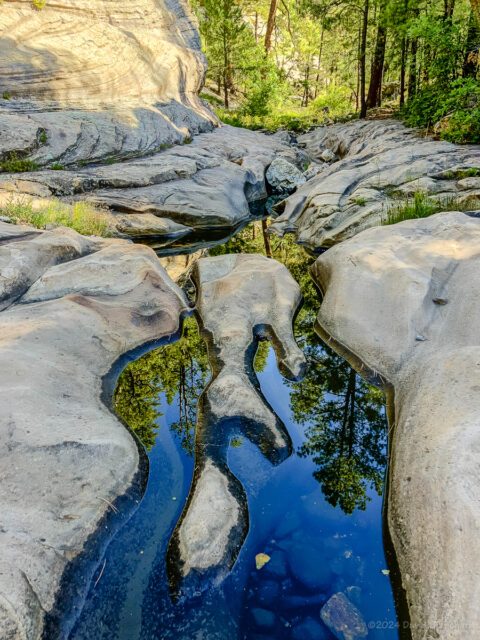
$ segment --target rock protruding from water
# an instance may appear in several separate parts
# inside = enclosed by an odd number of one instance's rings
[[[367,627],[359,611],[342,592],[333,595],[322,608],[320,614],[323,621],[338,640],[360,640],[368,635]]]
[[[388,218],[388,212],[402,207],[409,200],[428,197],[441,203],[446,211],[455,209],[455,202],[468,207],[468,203],[480,199],[480,183],[476,176],[480,176],[480,147],[460,146],[419,136],[416,130],[408,129],[398,121],[359,121],[351,123],[322,127],[299,137],[299,142],[314,161],[324,160],[325,148],[331,152],[330,159],[342,158],[330,165],[326,165],[311,179],[291,196],[274,207],[280,215],[270,227],[271,232],[281,235],[293,232],[296,241],[312,250],[335,245],[370,227],[379,225]]]
[[[203,590],[207,584],[220,582],[232,568],[248,530],[248,512],[244,488],[227,466],[227,451],[232,437],[246,437],[255,444],[272,464],[279,464],[292,453],[292,444],[284,425],[273,412],[260,390],[253,363],[259,340],[268,339],[272,341],[280,371],[289,379],[299,380],[305,372],[305,358],[295,341],[292,324],[295,314],[301,303],[301,294],[298,285],[282,264],[258,255],[233,254],[201,259],[195,264],[193,276],[198,294],[196,309],[202,334],[207,341],[209,358],[213,372],[211,381],[199,399],[195,445],[195,461],[194,476],[187,503],[170,542],[167,554],[168,569],[172,591],[175,595],[188,595]]]
[[[480,448],[480,306],[480,219],[457,212],[445,212],[431,217],[368,230],[324,253],[313,266],[312,275],[324,294],[316,325],[318,333],[351,362],[360,374],[386,390],[391,439],[391,452],[387,496],[388,527],[396,554],[408,606],[412,639],[443,638],[458,640],[476,636],[480,627],[480,610],[472,604],[472,595],[478,592],[478,568],[480,564],[480,474],[478,460]]]
[[[84,237],[68,228],[33,233],[28,229],[0,222],[0,404],[3,410],[0,419],[0,637],[33,640],[67,637],[93,575],[100,576],[99,560],[109,539],[130,514],[142,495],[146,477],[145,460],[137,442],[101,400],[102,381],[120,355],[152,340],[170,337],[180,331],[182,314],[188,313],[188,304],[181,290],[171,281],[152,250],[126,241]],[[108,397],[110,378],[105,378],[104,392]]]

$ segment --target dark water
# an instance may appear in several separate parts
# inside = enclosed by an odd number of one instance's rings
[[[334,637],[320,619],[320,608],[334,593],[345,592],[369,626],[368,639],[397,639],[395,608],[382,546],[381,521],[382,499],[375,489],[380,490],[384,471],[386,438],[384,412],[378,396],[359,380],[342,360],[311,339],[307,340],[312,368],[304,383],[287,383],[278,372],[272,351],[264,348],[258,374],[263,393],[290,432],[297,453],[275,468],[247,440],[235,441],[229,452],[229,466],[247,490],[251,529],[230,577],[221,585],[182,605],[173,605],[169,598],[165,564],[166,545],[186,499],[193,468],[189,447],[191,422],[182,430],[182,403],[171,387],[160,393],[158,435],[150,433],[150,472],[147,491],[137,511],[108,547],[104,571],[96,587],[92,585],[83,611],[70,640],[236,640],[317,640]],[[353,389],[355,413],[347,430],[338,422]],[[255,557],[260,552],[272,558],[260,571],[255,568]],[[197,367],[193,395],[201,388]]]

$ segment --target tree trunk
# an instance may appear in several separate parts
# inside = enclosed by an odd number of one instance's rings
[[[476,77],[478,71],[480,44],[480,26],[472,12],[469,24],[466,46],[466,52],[463,67],[463,77]]]
[[[406,37],[403,37],[401,47],[401,57],[400,80],[400,107],[404,106],[405,100],[405,88],[406,54],[408,43]]]
[[[365,118],[367,113],[366,94],[365,88],[366,80],[366,52],[367,36],[368,22],[369,0],[365,0],[364,5],[360,52],[360,93],[361,97],[360,101],[361,107],[359,117],[361,118]]]
[[[386,29],[381,22],[378,27],[375,49],[372,63],[369,89],[367,99],[366,98],[367,107],[373,107],[377,105],[379,93],[381,96],[381,89],[386,43]],[[382,15],[380,15],[380,20],[382,20]]]
[[[266,254],[268,258],[272,258],[273,260],[273,255],[271,246],[270,237],[267,231],[268,227],[268,221],[269,220],[266,219],[262,220],[262,229],[263,235]]]
[[[271,0],[265,36],[265,51],[267,56],[271,50],[272,42],[272,36],[275,25],[276,13],[278,8],[279,0]]]
[[[410,98],[414,96],[416,92],[417,84],[417,38],[413,38],[411,42],[411,54],[409,70],[408,91],[408,97]]]

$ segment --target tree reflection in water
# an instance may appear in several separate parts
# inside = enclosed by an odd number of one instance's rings
[[[291,389],[291,408],[293,419],[305,428],[305,440],[296,453],[302,457],[311,457],[316,466],[314,476],[321,485],[326,500],[334,506],[339,506],[349,515],[356,509],[365,510],[371,488],[382,493],[386,456],[387,433],[383,394],[358,376],[349,364],[322,342],[313,329],[319,301],[307,268],[314,260],[288,237],[271,242],[274,258],[284,263],[299,283],[304,296],[304,305],[296,321],[297,339],[309,362],[309,371],[301,383],[287,383]],[[148,451],[154,445],[161,409],[162,392],[167,403],[178,402],[179,420],[170,426],[180,440],[183,449],[192,456],[197,400],[208,380],[210,372],[205,344],[199,336],[196,321],[190,318],[185,321],[183,336],[178,342],[155,350],[130,363],[120,376],[114,396],[115,409],[119,415],[140,438]],[[226,253],[265,253],[260,221],[248,226],[227,243],[210,251],[211,256]],[[269,347],[268,343],[261,343],[255,361],[255,368],[258,373],[265,369]]]

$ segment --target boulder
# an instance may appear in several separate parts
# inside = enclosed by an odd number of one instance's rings
[[[322,608],[320,612],[320,617],[324,623],[338,640],[359,640],[368,636],[368,632],[367,627],[359,611],[348,599],[342,591],[333,595]]]
[[[173,338],[181,329],[181,317],[188,312],[188,304],[181,290],[171,281],[151,249],[125,241],[83,237],[67,228],[31,233],[28,229],[0,222],[0,269],[3,277],[0,293],[0,406],[0,501],[2,521],[0,532],[0,626],[2,638],[34,640],[67,638],[94,573],[100,572],[99,563],[109,539],[128,518],[143,494],[148,465],[142,447],[109,408],[114,382],[121,367],[117,360],[124,353],[154,340]]]
[[[317,332],[356,368],[359,373],[386,391],[391,438],[387,496],[387,523],[397,559],[409,614],[412,639],[443,638],[458,640],[475,635],[480,625],[480,612],[472,603],[472,595],[477,593],[479,585],[477,568],[480,564],[480,474],[478,465],[480,398],[480,349],[478,329],[479,321],[480,219],[459,212],[445,212],[426,218],[368,230],[324,253],[313,266],[312,276],[324,295],[316,325]]]
[[[283,158],[279,157],[280,158],[275,158],[267,169],[266,178],[269,184],[275,189],[282,191],[291,192],[306,181],[306,177],[302,173],[295,165]]]
[[[336,158],[335,154],[330,149],[326,149],[320,153],[319,158],[323,161],[327,163],[333,162]]]
[[[192,276],[197,289],[196,311],[202,336],[206,339],[213,377],[199,398],[196,429],[194,474],[187,502],[170,540],[167,552],[167,568],[173,597],[186,596],[205,589],[212,583],[217,584],[227,576],[235,561],[248,531],[248,512],[245,492],[241,484],[228,468],[227,453],[232,437],[245,437],[258,446],[263,455],[273,464],[279,464],[292,453],[292,444],[285,426],[273,412],[263,396],[253,366],[259,339],[270,339],[276,352],[278,366],[283,375],[292,380],[299,380],[305,372],[305,358],[295,341],[292,325],[295,314],[302,300],[299,286],[282,264],[259,255],[227,254],[210,258],[202,258],[195,264]],[[263,568],[262,575],[274,564],[274,556]]]
[[[418,193],[426,194],[445,204],[445,210],[452,208],[452,201],[472,202],[471,208],[475,208],[474,202],[480,200],[480,188],[478,182],[472,179],[480,172],[480,146],[461,146],[418,136],[417,132],[394,120],[360,121],[318,128],[300,137],[299,142],[304,143],[309,156],[315,161],[320,161],[326,146],[340,160],[326,167],[283,202],[277,203],[274,208],[279,215],[269,229],[279,236],[293,232],[296,241],[313,251],[330,247],[351,237],[369,227],[381,225],[389,210],[397,208]]]

